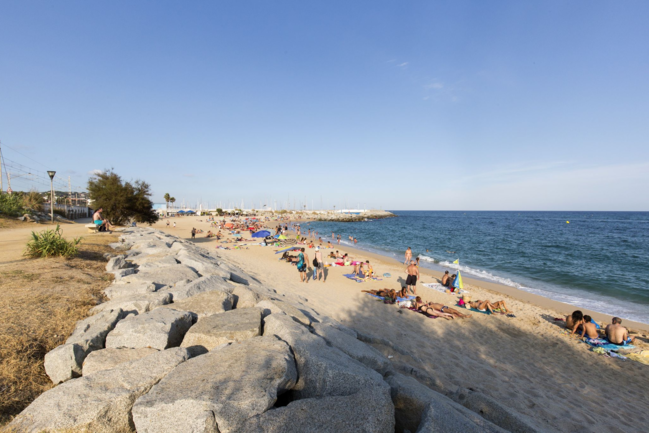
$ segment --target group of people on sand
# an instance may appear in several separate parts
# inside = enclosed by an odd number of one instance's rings
[[[570,316],[566,316],[565,321],[566,328],[571,330],[571,335],[578,335],[582,338],[591,339],[595,339],[603,337],[610,343],[621,346],[631,344],[635,341],[635,337],[629,335],[628,329],[621,325],[622,319],[618,317],[612,317],[612,323],[608,325],[603,331],[600,325],[589,315],[584,315],[582,311],[576,310]]]

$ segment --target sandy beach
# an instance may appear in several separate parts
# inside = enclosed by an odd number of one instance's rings
[[[390,305],[361,292],[362,289],[400,288],[405,276],[404,266],[394,260],[343,246],[335,248],[357,259],[370,260],[377,274],[391,273],[392,277],[360,284],[341,275],[350,272],[350,267],[326,267],[326,282],[312,281],[301,283],[295,267],[277,259],[276,248],[251,245],[237,250],[217,250],[218,254],[236,263],[261,282],[273,287],[281,294],[298,294],[306,298],[310,307],[320,315],[329,316],[363,333],[377,338],[373,345],[401,368],[413,368],[433,379],[435,386],[450,394],[463,387],[478,390],[533,420],[537,425],[550,431],[632,432],[645,430],[649,400],[645,392],[649,384],[649,366],[636,362],[611,358],[591,352],[585,343],[564,333],[563,323],[553,319],[574,311],[575,307],[504,286],[465,278],[464,282],[473,299],[504,300],[517,317],[473,313],[471,318],[454,320],[434,319]],[[201,217],[172,218],[178,227],[167,228],[164,219],[153,226],[182,238],[190,238],[191,227],[208,230],[210,225]],[[458,296],[435,291],[418,284],[417,293],[425,300],[455,306]],[[636,346],[646,350],[648,325],[624,321],[624,325],[641,335]],[[218,241],[197,234],[196,244],[213,252]],[[422,268],[421,283],[435,283],[441,274]],[[610,316],[592,312],[594,318],[603,324],[610,323]],[[313,250],[306,249],[309,259],[313,260]]]

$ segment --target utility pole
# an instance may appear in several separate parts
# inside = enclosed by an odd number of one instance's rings
[[[70,206],[72,206],[71,195],[71,184],[70,175],[68,178],[69,194],[68,199],[65,201],[66,205],[66,218],[68,215],[68,211],[67,204],[69,199],[70,203]]]

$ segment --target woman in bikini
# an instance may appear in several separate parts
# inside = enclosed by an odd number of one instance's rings
[[[428,305],[434,309],[439,311],[443,313],[448,313],[457,317],[462,318],[467,318],[472,316],[469,314],[463,314],[456,310],[447,306],[437,303],[429,302]]]
[[[417,296],[414,303],[414,307],[420,312],[428,315],[438,317],[442,317],[448,320],[454,319],[454,316],[450,314],[437,311],[426,303],[422,301],[421,297]]]
[[[479,311],[484,312],[488,311],[493,314],[495,314],[494,310],[498,309],[501,314],[504,314],[512,312],[506,306],[505,301],[498,301],[494,303],[490,303],[489,301],[485,300],[477,300],[473,302],[468,302],[472,309],[473,308]]]

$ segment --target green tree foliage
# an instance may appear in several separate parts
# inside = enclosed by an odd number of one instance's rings
[[[27,193],[24,193],[22,198],[23,206],[26,209],[35,211],[40,212],[43,210],[43,204],[44,200],[42,195],[38,192],[33,190]]]
[[[149,184],[140,180],[132,182],[123,182],[119,175],[110,170],[95,175],[88,182],[88,191],[93,201],[93,205],[95,209],[103,208],[103,216],[116,225],[123,225],[133,220],[139,223],[147,223],[152,224],[158,220],[158,216],[153,209],[153,204],[150,199],[151,194]]]

